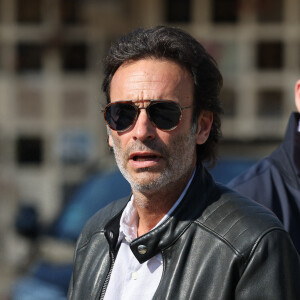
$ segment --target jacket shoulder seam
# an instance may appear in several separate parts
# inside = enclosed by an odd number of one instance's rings
[[[197,220],[193,221],[196,223],[208,232],[209,232],[224,243],[229,247],[231,248],[233,252],[237,255],[245,258],[245,257],[244,253],[251,249],[251,251],[249,256],[250,258],[252,254],[256,247],[263,238],[264,236],[273,231],[277,230],[281,231],[286,232],[284,229],[277,226],[273,226],[264,231],[261,232],[253,243],[246,248],[242,251],[240,250],[231,243],[227,238],[220,234],[216,231],[202,223],[201,221]]]
[[[254,252],[256,248],[263,238],[268,234],[274,231],[281,231],[285,233],[288,233],[282,228],[278,227],[274,226],[276,227],[272,227],[268,229],[261,233],[261,234],[256,240],[254,244],[253,242],[253,246],[247,249],[252,248],[250,253],[249,255],[249,259],[250,259]]]
[[[217,232],[215,231],[198,220],[193,221],[196,223],[206,231],[209,232],[224,243],[231,248],[236,255],[241,255],[241,253],[225,238]]]
[[[266,235],[270,234],[270,233],[275,231],[279,231],[283,232],[287,234],[287,232],[282,228],[276,227],[272,227],[265,231],[256,239],[255,244],[254,242],[251,248],[249,245],[248,249],[252,248],[248,256],[243,265],[244,265],[244,269],[247,266],[255,251],[259,244]]]

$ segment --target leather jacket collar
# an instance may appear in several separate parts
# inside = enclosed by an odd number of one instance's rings
[[[182,201],[169,218],[159,226],[147,233],[131,242],[130,247],[133,253],[139,262],[142,263],[148,260],[172,244],[190,225],[194,221],[199,217],[208,205],[208,200],[218,199],[219,194],[215,188],[215,184],[210,175],[202,166],[198,166],[193,180],[190,187]],[[120,219],[123,209],[111,222],[109,222],[105,228],[107,238],[110,243],[112,249],[116,250],[115,248],[119,232],[119,225]],[[195,191],[203,191],[201,198],[201,202],[198,197],[195,196]],[[141,254],[139,250],[141,246],[147,251]],[[214,197],[211,196],[215,193]]]

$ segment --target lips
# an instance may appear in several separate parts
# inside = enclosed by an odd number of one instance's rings
[[[156,153],[148,152],[134,152],[136,153],[132,153],[129,158],[135,161],[143,161],[156,159],[162,156]]]
[[[141,155],[137,155],[132,158],[134,161],[142,161],[153,160],[157,158],[157,156],[155,155],[145,155],[139,156]]]
[[[157,153],[149,152],[134,152],[136,153],[132,153],[129,158],[132,163],[135,167],[149,167],[154,165],[157,164],[161,157],[161,155]]]

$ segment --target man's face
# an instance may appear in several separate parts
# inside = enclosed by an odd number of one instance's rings
[[[135,123],[126,131],[120,132],[109,130],[109,144],[113,147],[117,163],[124,176],[129,182],[133,190],[144,192],[154,192],[170,184],[188,180],[194,168],[196,161],[196,143],[204,143],[209,133],[200,133],[202,127],[211,126],[212,116],[205,119],[201,113],[198,123],[198,130],[195,125],[192,131],[192,116],[193,108],[182,110],[182,119],[178,126],[170,131],[163,131],[155,127],[148,118],[145,109],[140,110],[139,116]],[[161,60],[149,58],[126,63],[120,66],[112,78],[110,92],[111,102],[123,100],[132,100],[140,107],[145,107],[150,103],[142,100],[156,100],[160,99],[176,101],[182,107],[193,105],[193,84],[191,76],[188,71],[176,63],[168,60]],[[202,119],[207,120],[207,124],[203,124]]]

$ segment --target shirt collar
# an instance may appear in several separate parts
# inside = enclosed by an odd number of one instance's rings
[[[117,245],[118,244],[122,241],[125,237],[126,241],[130,243],[133,240],[137,238],[138,216],[137,210],[133,200],[134,200],[134,196],[132,195],[130,200],[126,206],[122,214],[120,221],[120,232]],[[171,208],[168,212],[156,225],[152,230],[157,227],[170,217],[169,216],[173,213],[173,212],[182,200],[186,193],[193,179],[195,174],[196,168],[195,168],[191,177],[188,183],[178,199]]]

